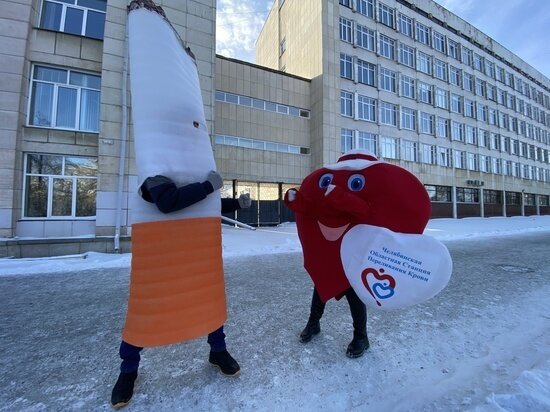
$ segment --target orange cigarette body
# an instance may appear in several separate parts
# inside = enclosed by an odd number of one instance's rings
[[[132,231],[132,255],[130,295],[125,326],[123,332],[123,340],[135,346],[150,347],[166,345],[196,338],[207,334],[222,326],[226,319],[226,305],[221,244],[221,226],[219,217],[204,217],[170,221],[150,222],[134,224]]]

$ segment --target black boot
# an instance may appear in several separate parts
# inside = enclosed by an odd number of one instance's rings
[[[346,297],[348,301],[353,322],[354,331],[352,340],[348,346],[346,354],[349,358],[357,358],[363,355],[364,353],[370,346],[367,334],[367,326],[366,328],[367,317],[366,306],[351,288],[346,291]]]
[[[361,357],[364,353],[370,346],[368,338],[366,335],[362,336],[356,336],[354,332],[354,337],[348,346],[346,353],[346,356],[350,358],[356,358]]]
[[[222,373],[228,376],[234,376],[238,375],[240,371],[240,367],[236,360],[231,356],[227,350],[219,352],[210,352],[209,358],[209,362],[213,365],[219,367]]]
[[[126,406],[132,398],[134,388],[134,384],[138,374],[136,370],[135,372],[125,373],[121,372],[115,385],[112,392],[111,405],[116,409]]]
[[[314,335],[316,335],[320,333],[320,325],[319,321],[312,321],[310,320],[300,334],[300,340],[302,343],[306,343],[310,341]]]
[[[325,304],[321,299],[316,289],[314,289],[311,304],[310,315],[306,326],[300,334],[300,340],[302,343],[306,343],[310,341],[314,335],[320,334],[320,320],[324,312]]]

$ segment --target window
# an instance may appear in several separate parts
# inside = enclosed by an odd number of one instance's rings
[[[506,92],[503,90],[497,87],[497,103],[501,105],[504,105],[506,101]]]
[[[432,57],[422,52],[418,51],[417,54],[417,70],[427,74],[431,74],[432,70]]]
[[[480,147],[489,147],[489,132],[486,130],[482,129],[478,129],[478,142]]]
[[[394,26],[394,16],[395,12],[394,9],[393,9],[386,5],[382,3],[378,3],[378,18],[381,23],[389,27],[393,28]]]
[[[345,91],[341,91],[341,115],[351,117],[353,116],[353,94],[349,92]]]
[[[340,31],[340,40],[344,41],[345,42],[352,43],[352,21],[344,18],[340,17],[339,21]]]
[[[495,78],[495,64],[487,60],[485,60],[485,74],[491,78]]]
[[[465,188],[457,187],[456,190],[457,202],[464,203],[479,203],[479,189],[469,188]]]
[[[502,159],[493,157],[492,162],[493,160],[493,168],[492,166],[493,173],[498,174],[502,174]]]
[[[379,39],[379,54],[392,60],[394,60],[395,56],[395,40],[392,39],[384,35],[380,34]]]
[[[502,192],[500,191],[490,190],[486,189],[483,191],[484,203],[487,204],[502,204]]]
[[[464,124],[455,121],[451,121],[451,136],[452,140],[464,142]]]
[[[444,167],[452,167],[452,161],[451,163],[452,157],[452,149],[443,147],[439,147],[438,151],[439,153],[439,164]]]
[[[430,104],[433,104],[432,91],[431,86],[427,84],[419,82],[418,83],[418,97],[419,101]]]
[[[410,108],[405,107],[401,107],[401,128],[411,130],[416,130],[416,111]]]
[[[449,131],[449,120],[444,118],[438,117],[437,116],[436,135],[437,137],[446,138],[450,137],[449,136],[448,129]]]
[[[374,16],[374,0],[358,0],[357,3],[357,11],[362,14],[369,17],[373,18]]]
[[[456,42],[450,39],[447,39],[447,47],[448,55],[453,58],[457,60],[460,60],[459,53],[459,43]]]
[[[479,167],[480,171],[486,173],[490,173],[491,171],[491,159],[489,156],[481,155],[479,157],[480,161],[479,162]]]
[[[476,127],[470,125],[466,125],[466,143],[470,144],[477,145],[477,131]]]
[[[342,78],[346,78],[351,80],[353,77],[353,57],[342,53],[340,55],[340,75]]]
[[[455,150],[454,153],[455,157],[454,162],[456,168],[461,169],[466,169],[466,152],[457,150]]]
[[[450,108],[451,112],[456,113],[462,113],[462,98],[461,96],[457,94],[451,93],[450,106]]]
[[[413,27],[413,20],[409,17],[400,13],[398,19],[399,31],[406,36],[413,38],[414,38]]]
[[[433,48],[443,53],[445,53],[445,36],[437,31],[433,31]]]
[[[474,53],[473,56],[473,63],[474,69],[479,71],[483,73],[484,69],[483,57],[482,57],[476,53]]]
[[[371,51],[375,51],[375,32],[365,26],[357,25],[356,33],[357,39],[357,46],[361,47]]]
[[[422,112],[420,114],[420,132],[422,133],[434,135],[434,115],[428,113]]]
[[[57,31],[99,39],[103,39],[105,22],[105,16],[107,0],[62,0],[56,1],[48,0],[44,0],[42,6],[40,22],[40,28]]]
[[[423,144],[422,145],[422,160],[421,158],[422,163],[429,164],[437,164],[437,149],[435,145]]]
[[[486,98],[492,101],[496,101],[496,86],[492,85],[493,84],[486,83]]]
[[[505,71],[503,67],[497,66],[495,72],[495,78],[497,81],[504,82],[505,76]]]
[[[477,106],[477,118],[478,120],[483,122],[487,122],[488,118],[488,108],[486,105],[478,103]]]
[[[476,78],[475,81],[475,91],[477,95],[486,97],[486,83],[482,79]]]
[[[380,137],[380,143],[381,155],[383,158],[394,159],[398,159],[397,146],[398,148],[398,141],[396,138],[386,137]]]
[[[382,101],[380,103],[380,123],[386,125],[397,126],[397,105]]]
[[[380,70],[380,89],[395,93],[396,91],[396,74],[395,72],[385,68],[381,67]]]
[[[349,129],[342,128],[341,131],[341,149],[342,153],[344,153],[350,150],[354,149],[354,145],[353,130]]]
[[[473,77],[471,74],[464,72],[463,73],[463,89],[468,91],[473,92],[474,89],[472,88],[474,87],[473,82]]]
[[[375,86],[375,65],[371,63],[358,59],[357,62],[358,71],[357,74],[358,79],[356,80],[360,83],[372,86]]]
[[[418,161],[418,143],[416,142],[411,141],[407,140],[403,140],[402,143],[401,156],[402,160],[416,162]]]
[[[462,46],[461,48],[462,54],[462,63],[468,66],[472,66],[472,57],[473,53],[472,50]]]
[[[499,134],[495,133],[490,133],[490,140],[491,146],[489,147],[493,150],[500,151],[501,145],[501,138]]]
[[[376,155],[378,154],[377,145],[377,135],[371,133],[363,132],[359,132],[358,141],[358,148],[367,150]]]
[[[421,43],[428,45],[430,45],[430,28],[418,22],[416,22],[416,40]]]
[[[87,157],[49,155],[42,154],[27,154],[25,158],[25,173],[23,214],[25,218],[87,218],[94,217],[96,213],[97,173],[97,158]]]
[[[415,52],[414,48],[407,45],[403,43],[402,42],[399,46],[399,62],[404,65],[414,68],[415,64],[414,53]]]
[[[435,103],[436,107],[442,108],[447,110],[449,107],[449,103],[448,92],[445,90],[436,87],[435,90]]]
[[[350,0],[339,0],[339,4],[340,4],[346,7],[351,8],[352,6],[352,1]]]
[[[99,120],[101,76],[68,70],[41,66],[34,66],[32,74],[31,93],[31,98],[28,123],[35,126],[86,131],[99,132]]]
[[[434,76],[439,79],[445,81],[447,80],[447,63],[438,59],[434,59]]]
[[[452,188],[447,186],[425,185],[426,191],[427,191],[432,202],[452,202],[451,190]]]
[[[474,101],[473,101],[469,99],[464,99],[464,116],[472,118],[474,118]]]
[[[413,99],[415,98],[415,82],[414,78],[408,76],[402,75],[401,74],[400,82],[400,86],[401,96]]]
[[[366,96],[358,95],[358,119],[374,122],[376,121],[376,100],[372,98]]]
[[[302,147],[294,145],[261,140],[244,137],[225,135],[215,134],[215,143],[221,145],[236,146],[251,149],[296,154],[310,154],[310,149],[307,147]]]
[[[449,66],[449,82],[454,85],[456,86],[460,86],[461,84],[461,70],[453,66]]]

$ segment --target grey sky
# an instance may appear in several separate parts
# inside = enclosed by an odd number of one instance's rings
[[[550,25],[550,0],[437,0],[435,1],[477,28],[517,55],[550,79],[550,43],[547,32]],[[267,16],[273,0],[256,0],[249,2],[245,2],[238,0],[217,0],[217,53],[225,56],[247,61],[254,62],[254,53],[255,41]]]

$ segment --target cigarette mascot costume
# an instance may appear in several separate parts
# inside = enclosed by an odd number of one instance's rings
[[[220,199],[219,190],[224,182],[217,172],[206,124],[198,74],[193,54],[186,48],[166,17],[163,10],[150,0],[137,0],[129,4],[128,28],[133,130],[139,190],[131,201],[132,231],[132,256],[129,301],[120,350],[122,361],[121,372],[112,392],[111,404],[116,408],[126,405],[132,396],[142,348],[166,345],[193,339],[207,334],[211,349],[209,361],[228,375],[236,375],[241,369],[225,348],[223,325],[226,318],[226,307],[221,244],[221,210],[229,212],[245,206],[242,199]]]
[[[307,342],[320,331],[319,321],[323,313],[325,304],[330,298],[347,296],[354,322],[354,338],[346,350],[349,357],[360,357],[369,346],[366,330],[366,306],[379,309],[401,308],[425,301],[440,292],[447,284],[452,271],[452,262],[446,247],[434,238],[422,234],[428,222],[431,211],[430,199],[422,183],[411,173],[400,167],[380,160],[371,153],[361,150],[352,150],[341,156],[336,163],[316,170],[306,177],[299,189],[290,189],[285,195],[285,203],[295,214],[298,233],[303,249],[304,266],[314,283],[314,293],[310,317],[301,337],[302,342]]]

